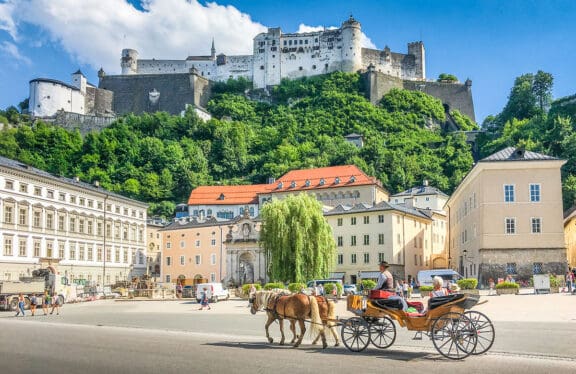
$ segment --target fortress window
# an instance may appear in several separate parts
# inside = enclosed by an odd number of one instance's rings
[[[312,65],[312,69],[316,69],[316,65]]]
[[[328,69],[328,64],[325,64],[325,69]]]
[[[302,71],[303,69],[302,65],[301,67],[300,65],[299,70]]]
[[[307,44],[308,44],[308,40],[305,40],[304,43]]]
[[[289,40],[289,45],[292,45],[292,40]]]
[[[265,51],[265,49],[259,49],[259,53],[264,53]]]
[[[303,44],[303,40],[300,40],[299,43],[301,46]]]
[[[287,41],[285,39],[283,42],[284,47],[285,46],[287,45]]]
[[[264,66],[262,64],[260,67],[260,70],[264,70]]]
[[[276,41],[274,40],[272,40],[272,45],[276,45]]]
[[[271,47],[270,50],[272,51],[276,51],[277,49],[277,47]]]
[[[318,38],[315,38],[315,42],[317,43],[318,42]]]

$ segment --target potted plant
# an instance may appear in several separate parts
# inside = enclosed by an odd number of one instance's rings
[[[476,289],[476,288],[478,284],[478,280],[475,278],[465,278],[463,279],[457,280],[457,283],[460,289],[461,293],[478,295],[480,290]]]
[[[518,294],[519,289],[519,285],[517,283],[513,282],[503,282],[501,283],[500,283],[495,286],[497,294],[497,295],[508,294]]]
[[[342,284],[338,283],[328,283],[324,285],[324,291],[326,296],[333,296],[336,298],[340,298],[343,292],[343,288]],[[334,292],[334,289],[336,289],[336,292]]]
[[[362,293],[363,295],[367,295],[369,291],[370,290],[371,290],[375,287],[377,283],[375,281],[368,279],[364,279],[361,284],[362,286]]]
[[[562,281],[558,277],[554,275],[551,275],[549,276],[550,280],[550,293],[559,293],[559,290],[562,285]]]
[[[429,296],[430,292],[433,291],[434,287],[432,286],[422,285],[424,286],[420,286],[419,289],[421,297],[428,296]]]

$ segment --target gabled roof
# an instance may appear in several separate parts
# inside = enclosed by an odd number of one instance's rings
[[[541,154],[534,152],[524,150],[519,148],[511,147],[506,148],[478,161],[481,162],[510,161],[522,161],[545,160],[558,160],[560,159],[550,156]]]
[[[257,184],[255,185],[218,186],[200,186],[192,190],[188,201],[188,205],[229,205],[252,204],[258,204],[258,194],[268,192],[276,185],[268,184]]]
[[[432,195],[449,196],[443,192],[436,187],[424,186],[419,186],[417,187],[413,187],[409,189],[399,193],[391,196],[391,198],[396,197],[413,196]]]
[[[397,204],[392,204],[384,201],[375,205],[363,204],[357,204],[353,206],[338,205],[337,207],[324,213],[325,216],[337,215],[346,214],[357,212],[382,211],[394,210],[417,217],[429,220],[431,219],[431,215],[427,209],[410,208],[403,205]]]
[[[313,190],[331,188],[355,186],[376,184],[381,187],[381,183],[374,177],[370,177],[354,165],[345,165],[343,166],[337,166],[308,169],[303,169],[290,171],[278,179],[270,192],[285,192]]]

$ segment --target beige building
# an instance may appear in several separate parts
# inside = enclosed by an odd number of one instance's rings
[[[379,262],[386,261],[391,265],[391,271],[396,279],[411,279],[416,276],[418,271],[431,268],[432,254],[432,243],[434,239],[432,214],[431,210],[422,210],[411,207],[381,202],[375,205],[359,204],[350,207],[341,205],[325,213],[328,222],[332,228],[337,248],[337,262],[334,274],[334,278],[343,278],[345,283],[356,283],[363,279],[374,279],[378,277]]]
[[[162,240],[163,236],[159,230],[164,227],[167,223],[161,220],[155,219],[148,219],[146,226],[147,229],[146,234],[148,238],[147,262],[147,268],[146,275],[155,281],[162,281],[161,274],[162,252],[163,244]]]
[[[566,213],[566,217],[564,220],[564,230],[568,267],[572,268],[576,267],[576,207],[574,207]]]
[[[203,221],[184,219],[176,220],[160,230],[163,245],[161,271],[162,282],[175,283],[177,279],[192,279],[196,282],[220,282],[226,278],[226,263],[224,241],[226,235],[227,221],[221,221],[214,218]]]
[[[566,270],[566,252],[564,240],[561,180],[560,169],[565,161],[544,155],[510,147],[479,161],[463,180],[446,204],[449,217],[449,254],[452,267],[466,277],[478,278],[480,284],[486,285],[489,278],[498,279],[510,274],[517,280],[527,281],[534,273],[549,273],[564,274]]]
[[[83,280],[101,285],[109,285],[119,281],[129,279],[133,275],[143,275],[146,270],[146,242],[145,231],[147,205],[83,182],[77,178],[71,179],[55,176],[17,161],[0,157],[0,279],[14,280],[22,276],[30,276],[33,270],[48,264],[53,265],[60,274],[71,280]]]

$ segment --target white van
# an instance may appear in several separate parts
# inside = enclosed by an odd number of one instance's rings
[[[203,291],[207,292],[208,299],[212,302],[216,302],[222,300],[229,300],[229,291],[223,287],[222,283],[202,283],[196,285],[195,295],[198,302],[200,302]]]
[[[420,286],[433,286],[433,278],[436,276],[440,276],[444,281],[444,287],[447,287],[449,282],[455,283],[459,279],[463,278],[459,273],[451,269],[436,269],[432,270],[428,270],[418,271],[417,278]]]

